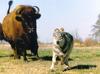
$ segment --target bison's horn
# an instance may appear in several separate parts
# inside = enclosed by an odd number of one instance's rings
[[[39,13],[40,10],[39,7],[35,6],[32,7],[36,10],[36,13]]]
[[[18,9],[17,11],[16,9],[16,14],[20,14],[21,12],[22,11]]]
[[[20,13],[24,10],[22,9],[17,9],[16,12],[16,14],[22,14]]]

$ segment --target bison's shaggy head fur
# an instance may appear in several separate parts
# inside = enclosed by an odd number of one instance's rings
[[[36,6],[31,7],[33,6],[31,6],[19,5],[13,10],[15,11],[13,11],[5,17],[3,23],[3,27],[4,35],[10,38],[10,39],[14,39],[13,40],[17,37],[19,37],[25,33],[31,32],[36,30],[36,19],[40,18],[41,15],[39,13],[39,8]]]

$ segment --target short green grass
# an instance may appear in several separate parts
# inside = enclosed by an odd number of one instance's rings
[[[34,60],[32,61],[28,55],[28,60],[31,61],[27,63],[23,61],[23,59],[18,60],[14,59],[9,56],[10,55],[13,53],[11,49],[7,50],[9,49],[5,50],[7,49],[0,49],[0,74],[100,74],[100,49],[92,48],[91,49],[85,48],[73,48],[73,50],[70,56],[69,62],[69,66],[70,65],[72,69],[64,72],[61,69],[61,68],[60,64],[57,64],[55,69],[57,69],[53,72],[52,73],[49,69],[51,65],[52,54],[52,50],[50,49],[39,49],[39,53],[40,59],[38,60]]]

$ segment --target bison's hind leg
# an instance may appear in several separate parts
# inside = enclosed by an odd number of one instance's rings
[[[14,57],[14,59],[20,59],[20,55],[18,54],[18,50],[14,48],[12,48],[13,50],[13,54],[11,54],[11,57]]]
[[[22,55],[23,56],[23,60],[26,62],[28,62],[28,60],[26,56],[27,52],[26,54],[26,49],[22,48],[18,48],[17,51],[18,57],[19,59]]]

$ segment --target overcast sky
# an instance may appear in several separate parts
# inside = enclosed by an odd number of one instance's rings
[[[38,21],[37,19],[37,25],[38,37],[40,41],[49,42],[53,41],[52,40],[52,36],[53,30],[57,27],[64,27],[66,32],[75,33],[73,32],[77,31],[82,39],[88,38],[91,33],[91,28],[92,30],[93,26],[98,18],[98,16],[100,13],[100,0],[13,0],[14,2],[11,8],[11,10],[17,6],[15,5],[20,5],[22,4],[35,6],[39,6],[41,15],[41,17]],[[7,12],[8,5],[8,1],[10,0],[0,0],[0,21],[2,22],[3,19]]]

